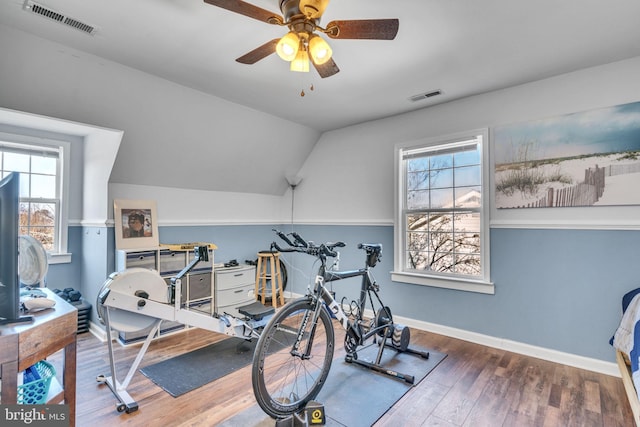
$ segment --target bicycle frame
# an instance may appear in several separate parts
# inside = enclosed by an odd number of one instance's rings
[[[357,304],[361,313],[364,309],[366,301],[366,293],[363,293],[370,283],[369,273],[367,269],[356,270],[341,272],[325,272],[323,276],[319,275],[316,278],[316,285],[315,294],[320,296],[332,313],[338,320],[344,329],[348,330],[351,325],[348,315],[342,310],[342,306],[335,300],[332,294],[328,291],[324,285],[325,283],[363,275],[360,298]]]
[[[372,299],[369,293],[373,292],[381,308],[384,306],[378,294],[375,283],[372,279],[369,267],[355,270],[341,271],[326,270],[324,259],[314,282],[314,289],[309,297],[314,299],[315,308],[313,312],[312,326],[309,339],[304,353],[300,354],[298,348],[308,321],[306,318],[303,323],[291,353],[303,358],[308,357],[315,333],[315,327],[323,302],[353,340],[356,346],[362,345],[366,341],[380,331],[390,326],[386,324],[369,328],[366,333],[362,334],[362,316],[364,312],[368,295]],[[357,301],[358,311],[353,322],[344,311],[341,304],[335,299],[330,291],[325,287],[325,283],[341,280],[361,276],[362,280],[359,300]],[[381,356],[383,348],[381,347],[379,353],[378,362]],[[385,338],[391,334],[385,333]]]

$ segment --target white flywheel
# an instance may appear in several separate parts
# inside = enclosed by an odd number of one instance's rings
[[[109,309],[109,320],[111,329],[123,332],[136,332],[147,328],[153,325],[157,318],[143,314],[125,310],[112,305],[109,301],[110,296],[108,294],[103,305],[99,297],[108,291],[121,293],[132,296],[141,291],[146,293],[149,300],[162,303],[168,303],[168,296],[167,285],[163,278],[156,271],[142,268],[131,268],[124,271],[111,274],[98,293],[97,310],[100,319],[103,323],[106,315],[105,310]]]
[[[36,239],[28,235],[19,235],[19,278],[21,283],[30,286],[36,285],[42,282],[48,270],[48,263],[46,251],[41,243]]]

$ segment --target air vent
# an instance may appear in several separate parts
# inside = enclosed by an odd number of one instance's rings
[[[26,0],[23,7],[27,11],[33,13],[76,29],[88,34],[94,35],[96,31],[96,27],[82,22],[76,19],[54,10],[41,4],[36,3],[30,0]]]
[[[433,90],[435,91],[431,91],[412,96],[408,99],[414,102],[415,102],[426,99],[436,96],[438,96],[442,94],[442,90]]]

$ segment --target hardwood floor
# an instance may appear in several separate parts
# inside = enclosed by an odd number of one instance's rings
[[[411,329],[411,343],[447,354],[445,360],[421,382],[416,385],[377,422],[375,426],[592,426],[634,426],[633,417],[620,379],[435,334]],[[88,333],[78,335],[77,368],[77,427],[118,426],[214,426],[254,405],[249,366],[175,399],[138,372],[134,376],[127,391],[139,403],[139,410],[130,414],[116,412],[116,399],[107,387],[96,382],[96,376],[110,373],[107,345]],[[140,367],[155,363],[226,338],[222,335],[198,329],[189,330],[153,341]],[[124,348],[116,345],[116,357],[119,377],[124,378],[139,349],[139,345]],[[61,374],[60,353],[49,359]],[[340,350],[343,337],[336,329],[336,353]]]

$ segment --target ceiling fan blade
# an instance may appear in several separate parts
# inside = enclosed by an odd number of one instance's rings
[[[253,64],[275,52],[277,43],[278,43],[279,39],[274,39],[269,41],[255,49],[240,57],[236,59],[237,62],[245,64]]]
[[[330,37],[336,39],[366,39],[389,40],[393,40],[398,32],[399,24],[399,19],[372,19],[370,20],[343,20],[331,21],[326,28],[326,34]]]
[[[281,16],[277,14],[245,2],[240,0],[204,0],[205,3],[215,6],[261,21],[272,24],[281,25],[283,24],[283,20]]]
[[[340,71],[333,59],[329,59],[326,63],[319,65],[312,61],[311,61],[317,71],[322,78],[330,77]]]

